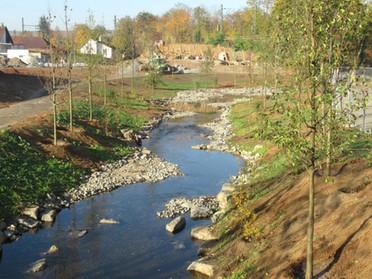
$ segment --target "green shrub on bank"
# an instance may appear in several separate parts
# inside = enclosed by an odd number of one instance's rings
[[[55,158],[47,158],[29,145],[25,140],[6,131],[0,134],[0,202],[0,219],[16,214],[22,207],[35,203],[44,198],[45,194],[50,193],[60,193],[78,184],[82,171],[69,162],[62,161]]]
[[[135,115],[129,114],[117,109],[100,105],[94,103],[92,104],[93,112],[93,118],[108,126],[109,129],[113,131],[118,131],[122,129],[132,129],[137,130],[144,124],[144,120],[140,117]],[[74,117],[75,121],[80,120],[85,120],[89,119],[89,102],[76,102],[74,105]],[[69,125],[69,112],[66,110],[62,110],[58,115],[58,124],[63,125]]]

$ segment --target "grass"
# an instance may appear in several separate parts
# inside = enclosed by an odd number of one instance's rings
[[[82,175],[82,171],[70,163],[65,161],[46,157],[30,146],[30,144],[23,139],[6,131],[0,134],[0,196],[1,203],[0,212],[0,219],[5,219],[19,212],[22,207],[35,203],[42,199],[48,193],[54,193],[58,194],[76,185]]]

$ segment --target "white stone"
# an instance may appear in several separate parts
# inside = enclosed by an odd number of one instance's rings
[[[52,209],[47,209],[42,213],[41,220],[41,221],[46,222],[53,222],[57,213],[56,210]]]
[[[192,262],[188,267],[187,270],[203,274],[207,276],[212,278],[214,274],[214,267],[211,265],[203,262],[199,260],[199,261]]]
[[[185,228],[186,224],[186,219],[183,217],[179,216],[172,221],[166,225],[166,230],[171,233],[177,233],[181,231]]]
[[[207,241],[216,240],[218,239],[213,233],[210,227],[203,227],[199,226],[199,227],[192,228],[191,233],[191,238],[196,240]]]
[[[22,211],[22,215],[28,216],[32,218],[37,220],[38,219],[39,207],[37,206],[33,206],[26,208]]]
[[[100,222],[100,224],[119,224],[119,222],[113,219],[101,219]]]

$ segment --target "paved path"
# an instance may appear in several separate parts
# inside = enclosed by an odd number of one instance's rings
[[[3,129],[9,126],[23,121],[29,117],[34,116],[38,114],[46,112],[52,109],[52,102],[50,96],[45,96],[30,100],[17,103],[5,108],[0,109],[0,129]]]

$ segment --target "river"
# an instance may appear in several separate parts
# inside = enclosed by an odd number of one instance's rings
[[[211,120],[212,115],[199,115],[165,122],[151,132],[151,139],[144,142],[145,146],[166,160],[179,165],[185,176],[173,177],[157,183],[144,183],[127,186],[80,202],[60,212],[53,226],[42,229],[35,233],[25,233],[18,241],[3,246],[3,252],[0,261],[0,278],[90,278],[139,278],[192,278],[186,269],[191,262],[197,259],[197,251],[201,243],[190,240],[190,231],[192,227],[211,224],[209,220],[192,221],[186,214],[187,225],[184,231],[174,235],[167,234],[164,227],[171,219],[158,219],[156,212],[163,210],[166,202],[173,198],[181,196],[190,198],[205,195],[216,195],[230,176],[237,174],[243,163],[242,159],[227,153],[192,150],[190,146],[206,143],[208,140],[199,136],[203,133],[209,132],[195,124]],[[49,265],[44,271],[34,274],[26,272],[29,265],[45,256]],[[69,233],[73,230],[88,230],[87,234],[80,238],[75,238]],[[98,223],[103,218],[116,220],[120,224],[106,225]],[[54,255],[43,255],[54,244],[60,249]]]

